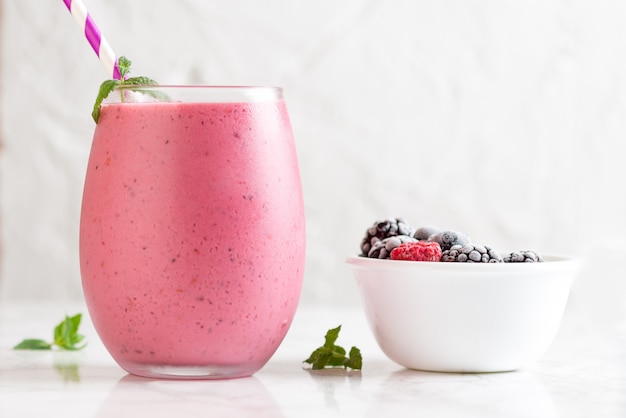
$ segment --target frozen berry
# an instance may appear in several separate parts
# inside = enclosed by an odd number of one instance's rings
[[[529,250],[523,251],[515,251],[505,255],[502,260],[506,263],[531,262],[543,262],[544,260],[541,255],[537,254],[535,251]]]
[[[406,235],[396,235],[398,236],[389,237],[375,242],[367,255],[367,257],[371,258],[388,259],[393,249],[394,249],[404,243],[415,242],[417,241],[414,238]]]
[[[464,262],[495,263],[503,262],[502,258],[495,250],[488,246],[467,244],[463,246],[459,245],[454,245],[448,250],[444,250],[442,254],[441,261],[446,262]]]
[[[440,261],[442,254],[441,248],[438,243],[426,241],[417,241],[413,242],[404,243],[395,248],[391,252],[391,260],[427,261],[436,262]]]
[[[367,229],[365,236],[361,243],[361,255],[368,256],[375,243],[383,240],[389,237],[402,235],[412,237],[415,231],[414,227],[405,222],[403,218],[391,218],[383,221],[375,222],[371,227]]]
[[[424,226],[417,229],[414,234],[414,238],[415,238],[419,240],[426,240],[431,236],[441,232],[441,230],[439,227],[431,225],[426,225],[428,226]]]
[[[451,249],[450,248],[455,245],[459,245],[463,246],[470,243],[469,237],[463,233],[449,230],[447,230],[434,234],[427,239],[439,243],[442,249],[445,250]]]

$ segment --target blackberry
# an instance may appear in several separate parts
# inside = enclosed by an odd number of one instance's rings
[[[437,242],[441,246],[442,250],[449,250],[452,246],[457,245],[463,246],[470,243],[469,237],[463,233],[449,230],[447,230],[435,234],[430,236],[427,240]]]
[[[368,256],[375,243],[389,237],[403,235],[411,237],[414,233],[415,229],[401,218],[391,218],[383,221],[375,222],[371,227],[367,229],[365,236],[361,243],[361,255]]]
[[[503,262],[502,258],[495,250],[488,246],[484,245],[467,244],[465,245],[454,245],[449,249],[443,251],[441,259],[442,262],[468,262],[473,263],[477,262],[484,263],[498,263]]]
[[[375,241],[367,255],[367,257],[372,258],[386,259],[390,258],[391,251],[395,248],[404,243],[409,242],[416,242],[417,240],[410,236],[404,235],[398,235],[396,236],[388,237],[382,240]]]
[[[522,251],[515,251],[505,255],[502,260],[506,263],[531,262],[542,262],[544,261],[543,257],[534,251],[530,250],[526,250]]]
[[[413,236],[418,240],[427,240],[432,236],[442,231],[439,227],[431,225],[427,225],[429,226],[424,226],[417,229],[415,232]]]

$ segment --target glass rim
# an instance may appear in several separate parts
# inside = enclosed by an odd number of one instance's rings
[[[121,94],[109,95],[102,104],[138,103],[147,102],[235,102],[266,101],[283,99],[283,88],[276,86],[230,85],[210,85],[192,84],[188,85],[166,84],[122,84],[117,86],[112,90]]]
[[[136,88],[147,89],[156,89],[161,88],[170,89],[174,88],[179,89],[213,89],[226,90],[231,89],[235,90],[254,89],[259,89],[282,90],[282,87],[269,85],[266,86],[262,85],[215,85],[193,84],[118,84],[115,89],[132,89]]]

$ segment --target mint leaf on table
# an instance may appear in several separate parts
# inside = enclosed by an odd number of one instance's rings
[[[313,370],[319,370],[328,367],[341,367],[359,370],[362,368],[362,357],[359,349],[353,346],[346,357],[346,350],[342,347],[335,344],[342,326],[340,324],[338,327],[328,330],[325,336],[325,341],[324,345],[314,350],[310,356],[304,362],[311,365]]]
[[[19,350],[51,350],[51,344],[43,340],[37,339],[25,339],[14,347],[14,349]]]
[[[347,362],[345,363],[345,367],[357,370],[361,370],[362,366],[362,357],[359,349],[355,347],[352,347],[349,353],[349,357]]]
[[[109,95],[114,90],[119,86],[130,85],[159,85],[156,81],[150,78],[141,76],[129,78],[126,77],[130,72],[131,61],[122,55],[118,60],[118,68],[121,76],[120,80],[111,79],[109,80],[105,80],[100,86],[98,94],[92,112],[92,117],[97,124],[100,116],[102,103]],[[158,99],[162,99],[164,95],[162,93],[154,92],[145,92]]]
[[[84,347],[84,345],[78,346],[84,339],[83,335],[78,334],[78,330],[82,317],[80,313],[72,317],[66,316],[62,322],[55,327],[54,334],[54,342],[53,344],[62,349],[69,350],[78,350]]]
[[[84,336],[77,332],[81,322],[82,316],[80,313],[71,317],[67,316],[54,328],[54,338],[53,342],[49,342],[39,339],[26,339],[12,348],[19,350],[50,350],[55,347],[64,350],[71,350],[73,351],[83,349],[87,344],[79,345],[84,340]]]

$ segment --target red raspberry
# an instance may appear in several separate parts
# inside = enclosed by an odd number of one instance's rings
[[[400,245],[393,249],[390,255],[391,260],[427,261],[438,262],[441,260],[442,252],[440,245],[436,242],[426,241],[418,241],[416,242],[407,242]]]

